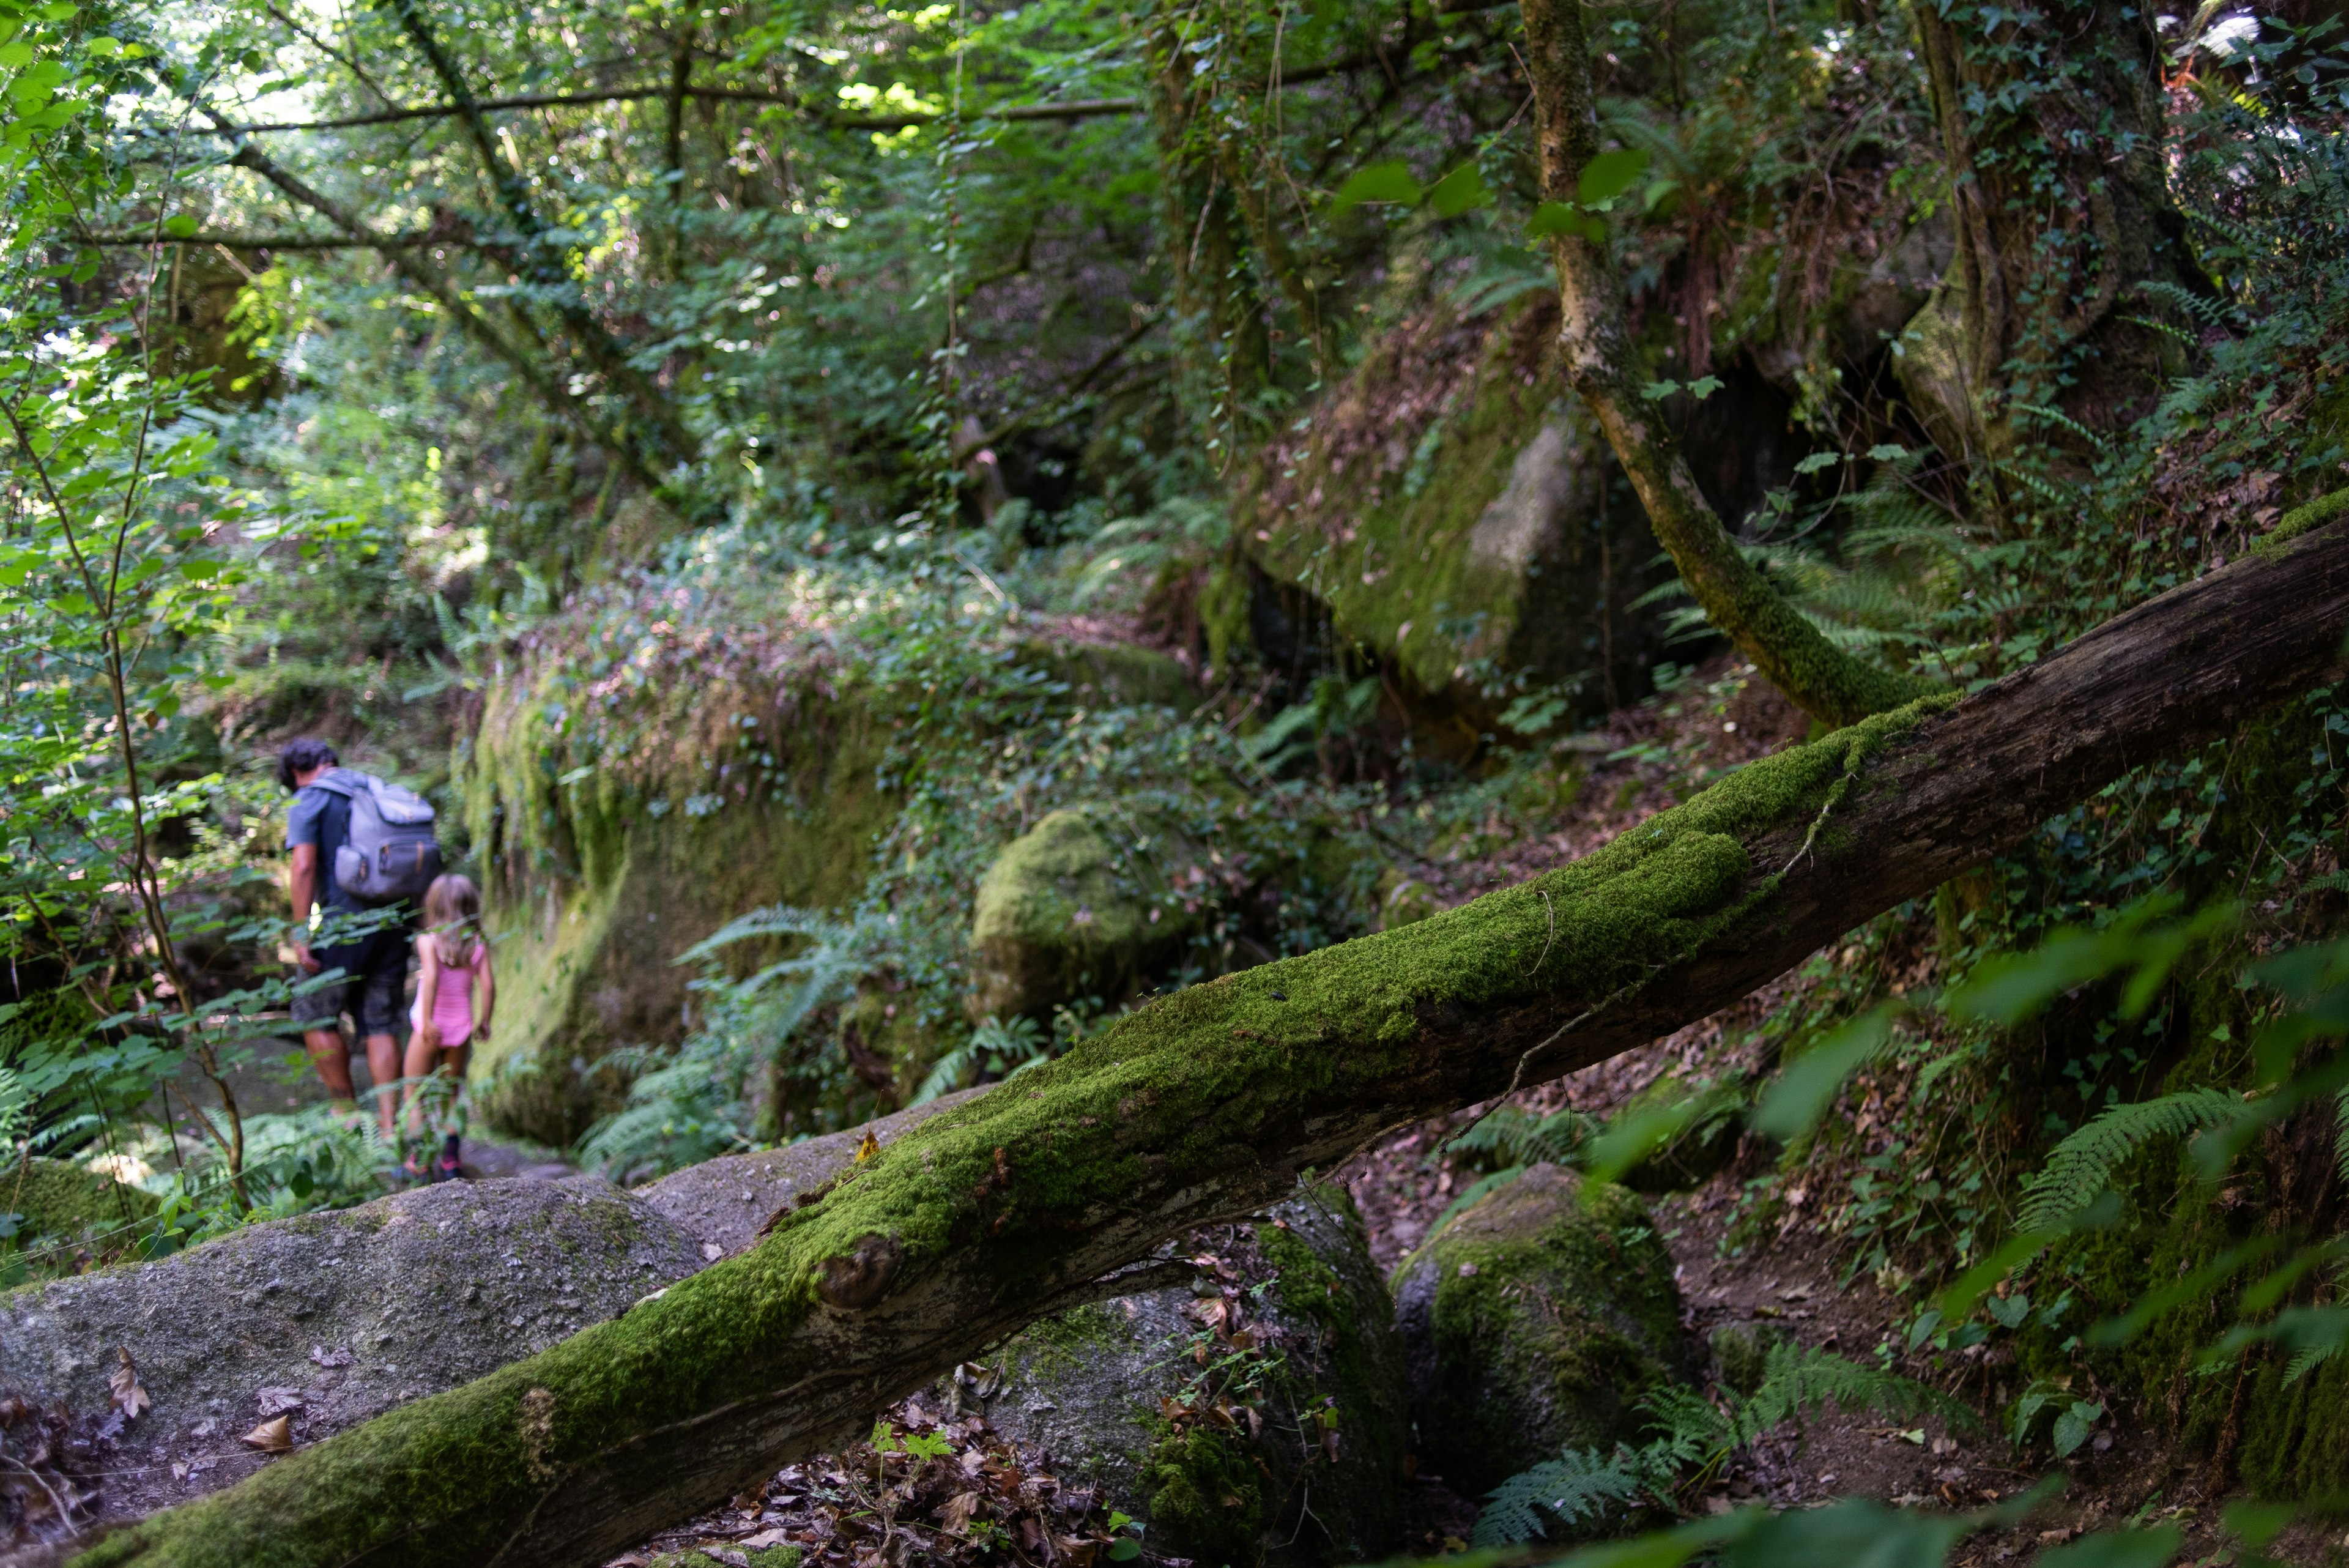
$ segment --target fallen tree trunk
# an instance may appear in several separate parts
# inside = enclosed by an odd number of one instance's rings
[[[2349,524],[2335,524],[2236,563],[2123,616],[1972,698],[1920,702],[1754,764],[1582,860],[1414,925],[1196,986],[1149,1005],[1063,1058],[933,1118],[775,1220],[765,1241],[534,1357],[287,1457],[236,1488],[140,1523],[78,1559],[97,1564],[592,1563],[803,1453],[850,1435],[889,1402],[1036,1317],[1115,1289],[1100,1282],[1188,1227],[1250,1211],[1383,1130],[1597,1062],[1717,1010],[1864,920],[1979,862],[2131,767],[2208,740],[2335,670],[2349,614]]]

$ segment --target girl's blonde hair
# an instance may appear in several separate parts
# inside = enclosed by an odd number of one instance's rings
[[[461,967],[471,963],[482,941],[480,930],[481,896],[478,887],[467,877],[450,872],[435,878],[424,895],[422,910],[429,939],[434,942],[441,963]]]

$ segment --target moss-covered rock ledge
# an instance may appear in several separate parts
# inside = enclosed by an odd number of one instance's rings
[[[729,596],[687,607],[594,598],[535,634],[492,683],[454,771],[501,964],[497,1028],[476,1055],[476,1085],[491,1119],[543,1143],[572,1142],[621,1087],[588,1072],[614,1046],[671,1042],[681,1034],[691,972],[673,961],[728,920],[771,904],[827,909],[854,904],[873,870],[875,842],[901,810],[888,765],[908,697],[938,672],[881,667],[861,639],[890,624],[881,608],[834,586],[742,575]],[[987,623],[957,629],[970,660],[1012,669],[1069,706],[1186,705],[1196,698],[1176,660],[1142,647],[1092,642],[1045,625]],[[901,1064],[906,1082],[919,1082],[919,1063]]]
[[[2122,618],[2028,671],[1949,709],[1920,704],[1759,762],[1580,861],[1409,926],[1180,991],[1131,1014],[1061,1058],[922,1123],[810,1203],[778,1217],[766,1241],[528,1360],[281,1459],[235,1489],[142,1522],[82,1554],[82,1563],[291,1568],[393,1554],[416,1568],[592,1561],[868,1422],[874,1411],[1040,1315],[1118,1292],[1107,1276],[1195,1225],[1243,1215],[1395,1122],[1454,1108],[1616,1053],[1713,1011],[1863,919],[1946,880],[2143,759],[2227,732],[2244,715],[2328,675],[2349,610],[2349,528],[2295,540],[2275,562],[2247,556]]]

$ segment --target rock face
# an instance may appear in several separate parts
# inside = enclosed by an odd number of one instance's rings
[[[98,1505],[102,1518],[132,1518],[234,1482],[268,1461],[239,1438],[269,1418],[288,1417],[292,1441],[302,1446],[406,1402],[462,1384],[543,1348],[705,1265],[699,1241],[637,1199],[584,1176],[555,1182],[516,1180],[433,1185],[347,1210],[261,1223],[165,1260],[24,1287],[0,1298],[0,1389],[84,1416],[108,1413],[124,1356],[152,1407],[119,1428]]]
[[[1555,297],[1545,294],[1486,317],[1466,319],[1435,306],[1381,339],[1331,402],[1316,412],[1309,433],[1267,453],[1253,491],[1236,514],[1247,559],[1274,580],[1304,590],[1327,607],[1339,629],[1402,671],[1422,695],[1473,709],[1481,702],[1475,664],[1581,683],[1575,706],[1589,711],[1643,696],[1657,641],[1654,616],[1630,607],[1658,579],[1653,540],[1603,441],[1567,393],[1555,362]]]
[[[1201,857],[1183,838],[1113,806],[1092,805],[1054,811],[1002,851],[981,881],[974,908],[973,947],[977,990],[972,1009],[981,1017],[1033,1013],[1071,998],[1091,995],[1116,1001],[1130,993],[1181,949],[1198,923],[1172,892]]]
[[[543,631],[492,685],[455,777],[472,857],[483,867],[484,919],[498,945],[498,1027],[475,1055],[474,1089],[489,1120],[543,1144],[568,1146],[611,1104],[617,1080],[589,1080],[589,1065],[613,1047],[679,1039],[693,971],[673,961],[727,921],[769,905],[835,909],[854,903],[871,872],[874,838],[894,822],[901,802],[878,781],[894,739],[894,694],[843,663],[822,625],[825,611],[777,585],[769,599],[751,585],[730,614],[697,626],[647,607],[633,620],[587,608]],[[1195,702],[1189,675],[1176,660],[1143,648],[1038,636],[1001,650],[1070,707]],[[881,1063],[882,1081],[918,1082],[926,1061]]]
[[[1261,1221],[1194,1238],[1216,1259],[1193,1283],[1088,1305],[1030,1327],[985,1365],[957,1376],[957,1398],[979,1404],[998,1431],[1048,1451],[1056,1474],[1100,1488],[1107,1502],[1147,1522],[1150,1552],[1209,1563],[1317,1564],[1381,1558],[1398,1546],[1404,1435],[1402,1364],[1386,1299],[1350,1199],[1341,1189],[1319,1185],[1274,1209]]]
[[[1395,1299],[1422,1471],[1441,1475],[1463,1496],[1475,1497],[1566,1447],[1604,1446],[1638,1437],[1637,1399],[1651,1387],[1682,1375],[1686,1357],[1673,1266],[1639,1198],[1622,1188],[1605,1188],[1586,1205],[1577,1175],[1542,1163],[1487,1195],[1440,1230],[1396,1270]]]

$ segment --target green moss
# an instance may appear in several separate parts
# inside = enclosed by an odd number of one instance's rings
[[[575,736],[555,688],[493,688],[460,777],[468,826],[480,862],[500,981],[495,1029],[476,1053],[474,1075],[488,1119],[545,1144],[573,1142],[616,1085],[591,1086],[578,1069],[616,1045],[674,1038],[688,992],[675,956],[732,918],[775,902],[829,908],[852,902],[870,871],[873,836],[893,818],[896,804],[874,783],[888,738],[869,701],[852,693],[829,701],[815,691],[699,688],[675,694],[678,712],[654,722],[674,743],[635,761],[596,755]],[[742,749],[724,738],[735,716],[758,718],[777,766],[734,769]],[[789,731],[773,717],[780,710],[796,710]]]
[[[23,1216],[22,1234],[78,1236],[94,1227],[116,1227],[149,1217],[158,1209],[158,1199],[142,1189],[65,1160],[29,1156],[0,1172],[0,1210]]]
[[[1861,758],[1927,711],[1926,703],[1761,761],[1577,863],[1419,923],[1191,987],[1143,1007],[1056,1061],[920,1124],[814,1204],[782,1217],[766,1241],[535,1356],[282,1458],[241,1485],[137,1524],[82,1554],[88,1568],[133,1563],[190,1568],[305,1568],[396,1551],[411,1568],[456,1568],[486,1560],[560,1480],[583,1486],[641,1437],[741,1400],[767,1407],[776,1390],[836,1376],[838,1334],[807,1334],[819,1282],[884,1237],[895,1250],[885,1292],[909,1300],[939,1287],[939,1268],[983,1259],[1002,1301],[1030,1300],[1064,1267],[1071,1238],[1151,1192],[1215,1191],[1258,1179],[1240,1152],[1294,1138],[1297,1126],[1351,1116],[1391,1096],[1395,1075],[1420,1058],[1426,1018],[1464,1017],[1550,998],[1586,1007],[1640,982],[1738,920],[1761,917],[1775,878],[1754,876],[1740,836],[1815,820],[1849,788]]]
[[[2343,488],[2321,496],[2301,506],[2284,513],[2274,528],[2253,544],[2254,551],[2263,557],[2271,558],[2282,544],[2349,512],[2349,488]]]
[[[1197,921],[1165,894],[1183,867],[1199,857],[1187,845],[1116,806],[1090,805],[1052,812],[1001,852],[982,879],[977,895],[972,936],[978,1012],[997,1017],[1033,1012],[1074,997],[1092,995],[1115,1001],[1127,994],[1189,937]]]
[[[1674,1376],[1682,1324],[1671,1260],[1637,1197],[1619,1187],[1586,1190],[1571,1174],[1543,1165],[1492,1192],[1452,1220],[1399,1269],[1397,1292],[1414,1367],[1413,1403],[1423,1456],[1462,1492],[1475,1496],[1562,1447],[1607,1447],[1640,1435],[1639,1397]]]
[[[1094,1366],[1101,1352],[1123,1350],[1133,1343],[1132,1325],[1102,1303],[1083,1305],[1032,1324],[1019,1334],[1013,1346],[1021,1369],[1049,1373]]]
[[[1198,597],[1198,612],[1206,644],[1207,670],[1216,672],[1226,671],[1235,655],[1252,647],[1248,613],[1250,588],[1249,567],[1241,560],[1220,562],[1210,574]]]
[[[1259,1474],[1242,1443],[1236,1438],[1198,1426],[1165,1434],[1151,1449],[1143,1475],[1153,1528],[1180,1542],[1184,1552],[1204,1562],[1238,1564],[1255,1562],[1264,1524],[1264,1499]]]
[[[1554,360],[1555,303],[1542,295],[1480,326],[1439,315],[1415,319],[1376,345],[1299,449],[1278,451],[1242,508],[1242,544],[1250,559],[1276,579],[1304,588],[1328,607],[1340,632],[1394,666],[1417,691],[1475,705],[1483,699],[1462,666],[1485,659],[1554,680],[1597,675],[1611,656],[1614,699],[1636,698],[1646,649],[1628,606],[1652,584],[1653,545],[1639,506],[1621,493],[1606,444],[1563,389]],[[1578,701],[1592,710],[1610,699],[1609,677],[1587,681]]]
[[[1294,1229],[1267,1222],[1254,1228],[1257,1244],[1276,1272],[1273,1293],[1284,1314],[1319,1331],[1316,1356],[1322,1372],[1316,1381],[1332,1405],[1325,1407],[1340,1440],[1362,1457],[1371,1474],[1388,1479],[1388,1486],[1361,1501],[1369,1509],[1392,1503],[1403,1469],[1407,1415],[1403,1409],[1400,1350],[1394,1335],[1392,1305],[1382,1281],[1366,1271],[1360,1278],[1346,1278]],[[1368,1259],[1361,1216],[1345,1187],[1319,1181],[1304,1188],[1299,1199],[1321,1211],[1315,1222],[1353,1231],[1355,1244],[1334,1253],[1342,1259]],[[1347,1521],[1361,1540],[1388,1540],[1399,1523],[1399,1508],[1390,1519],[1361,1518]]]

